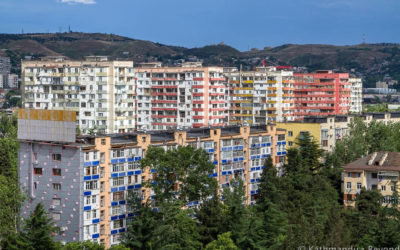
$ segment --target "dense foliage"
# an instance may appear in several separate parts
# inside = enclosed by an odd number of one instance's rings
[[[335,151],[331,154],[325,154],[309,134],[305,134],[297,140],[297,146],[288,150],[283,176],[278,177],[271,157],[265,161],[255,205],[247,206],[245,199],[245,185],[241,179],[232,179],[229,186],[219,189],[215,178],[210,176],[215,168],[204,151],[190,147],[180,147],[167,151],[161,148],[149,148],[145,158],[141,161],[144,170],[150,170],[151,174],[144,184],[152,189],[151,198],[144,200],[141,192],[130,192],[128,201],[129,211],[135,215],[127,224],[128,230],[123,236],[121,245],[113,246],[112,249],[271,249],[296,249],[301,246],[312,247],[322,246],[331,247],[391,247],[400,245],[400,212],[392,206],[381,206],[382,196],[378,191],[362,190],[356,199],[356,208],[345,210],[341,202],[341,174],[343,165],[371,152],[382,150],[400,151],[400,124],[396,123],[385,124],[373,121],[368,124],[359,119],[355,119],[346,137],[337,143]],[[0,246],[4,249],[63,249],[67,250],[84,249],[100,250],[105,248],[93,242],[71,242],[63,246],[52,238],[56,230],[41,204],[34,209],[28,218],[23,221],[19,221],[20,208],[23,198],[19,190],[17,178],[17,161],[16,122],[15,118],[3,115],[1,119],[0,130],[2,136],[0,142]],[[398,193],[394,191],[393,200],[398,201]]]

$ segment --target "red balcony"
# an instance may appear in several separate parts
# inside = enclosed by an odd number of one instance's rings
[[[226,103],[226,101],[222,100],[212,100],[208,102],[211,104],[217,104],[222,103]]]
[[[193,81],[204,81],[204,78],[193,78]]]
[[[192,88],[204,88],[204,85],[192,85]]]
[[[210,85],[209,87],[210,89],[217,88],[225,88],[225,85]]]
[[[312,92],[310,91],[319,92],[332,92],[336,90],[333,88],[307,88],[305,89],[295,89],[294,92]]]
[[[173,92],[164,92],[158,93],[160,92],[156,92],[151,94],[153,96],[177,96],[177,93],[175,92],[171,93]]]
[[[224,93],[209,93],[210,96],[223,96],[226,94]]]
[[[227,117],[226,115],[221,115],[217,116],[210,116],[209,119],[223,119]]]
[[[204,111],[204,108],[193,108],[192,111]]]
[[[196,100],[198,101],[193,101],[193,104],[203,104],[204,102],[204,100]]]
[[[210,113],[212,111],[224,111],[227,109],[225,108],[209,108]]]
[[[152,100],[151,103],[171,103],[169,104],[173,103],[171,104],[177,104],[177,100]]]
[[[154,89],[161,89],[168,88],[175,89],[179,87],[175,85],[174,85],[152,85],[151,88]]]
[[[177,118],[177,115],[153,115],[150,117],[155,118]]]
[[[195,128],[199,128],[204,126],[204,124],[202,123],[192,123],[192,126]]]
[[[175,78],[164,78],[165,81],[176,81],[179,79]]]
[[[171,126],[177,126],[177,123],[152,123],[152,125],[156,125]]]
[[[204,119],[204,116],[196,115],[198,116],[194,116],[191,118],[196,119]]]
[[[175,111],[179,110],[176,108],[172,108],[168,107],[169,108],[165,107],[166,108],[162,107],[152,107],[151,110],[154,111]]]
[[[223,78],[209,78],[210,81],[224,81],[227,79]]]
[[[194,93],[191,95],[196,96],[204,96],[204,93]]]

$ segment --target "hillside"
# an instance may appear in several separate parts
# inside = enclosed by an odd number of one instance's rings
[[[112,58],[119,58],[132,59],[135,63],[158,60],[166,64],[171,65],[182,60],[195,60],[200,59],[207,65],[237,66],[242,65],[245,70],[261,64],[262,59],[266,58],[268,64],[277,65],[290,65],[307,67],[309,71],[317,69],[336,69],[342,71],[355,72],[367,80],[366,87],[387,74],[400,81],[400,45],[384,43],[380,44],[365,44],[346,46],[320,45],[302,45],[288,44],[276,47],[267,47],[261,50],[255,49],[249,51],[241,52],[227,45],[222,44],[205,46],[200,48],[187,48],[167,45],[124,37],[112,34],[88,33],[70,32],[72,33],[30,34],[0,34],[0,53],[10,55],[14,67],[13,71],[18,74],[21,60],[26,56],[40,57],[50,55],[64,55],[72,59],[80,59],[88,55],[106,55]]]

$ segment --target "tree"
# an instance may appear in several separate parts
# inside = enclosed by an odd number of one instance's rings
[[[38,202],[38,204],[27,219],[24,224],[23,229],[21,233],[22,237],[28,242],[31,248],[36,249],[41,249],[45,250],[52,249],[57,249],[58,245],[53,239],[52,234],[58,229],[52,225],[52,220],[48,218],[48,216],[42,204]]]
[[[216,192],[212,197],[212,198],[203,202],[200,207],[196,212],[196,216],[198,223],[198,227],[201,240],[204,246],[205,246],[212,241],[217,240],[218,235],[225,230],[224,226],[226,223],[225,213],[223,205],[220,200]]]
[[[87,240],[88,241],[78,242],[69,242],[62,247],[62,250],[83,250],[81,249],[90,250],[103,250],[105,249],[104,246],[100,245],[97,243]]]
[[[146,157],[141,162],[142,167],[150,166],[155,172],[154,178],[146,183],[146,186],[152,188],[155,194],[154,199],[155,202],[164,202],[176,199],[182,200],[185,203],[193,201],[203,201],[212,194],[216,188],[217,184],[215,179],[208,176],[213,173],[215,167],[210,161],[205,151],[201,149],[195,149],[189,146],[185,147],[179,146],[175,149],[166,151],[162,148],[150,147],[147,152]]]
[[[219,235],[218,234],[218,239],[215,240],[206,245],[206,250],[237,250],[238,248],[234,243],[231,238],[231,234],[230,232],[226,232],[226,233]]]
[[[246,231],[248,227],[249,219],[249,215],[247,207],[245,206],[244,199],[245,191],[242,179],[237,178],[230,181],[230,187],[224,187],[223,192],[223,200],[227,210],[226,217],[226,221],[225,230],[232,232],[231,236],[236,245],[240,247],[242,243],[246,240]]]
[[[127,232],[122,235],[122,243],[127,247],[137,249],[152,249],[152,242],[154,235],[154,231],[157,225],[160,215],[153,211],[148,201],[142,204],[142,200],[136,192],[130,192],[128,196],[128,205],[131,211],[135,216],[131,221],[127,223]]]

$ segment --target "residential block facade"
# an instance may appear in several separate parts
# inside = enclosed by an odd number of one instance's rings
[[[19,159],[19,180],[28,198],[22,213],[23,218],[27,216],[37,203],[42,202],[44,206],[60,230],[56,236],[58,240],[66,241],[91,240],[109,246],[120,243],[120,234],[125,232],[127,223],[134,216],[126,205],[128,190],[135,190],[145,199],[151,199],[153,194],[151,189],[144,188],[141,184],[152,179],[155,172],[147,167],[143,169],[139,163],[149,147],[160,147],[166,150],[174,149],[180,145],[205,149],[211,162],[216,166],[209,178],[216,178],[221,189],[229,185],[232,179],[238,177],[244,181],[247,205],[254,203],[258,193],[258,186],[265,159],[272,157],[274,163],[280,172],[286,156],[286,144],[285,131],[277,128],[273,125],[243,126],[232,126],[209,128],[197,128],[185,130],[144,132],[93,136],[79,136],[75,138],[73,133],[67,132],[75,121],[75,112],[63,111],[68,114],[51,113],[47,110],[28,110],[19,113],[19,121],[22,125],[18,136],[20,140]],[[52,141],[51,135],[43,134],[43,140],[39,139],[35,130],[29,130],[31,123],[42,125],[57,136],[64,133],[65,137]],[[51,129],[51,125],[55,119],[62,125]],[[196,200],[186,206],[197,206]]]
[[[294,73],[295,83],[294,82],[295,90],[295,102],[296,104],[295,119],[300,120],[307,116],[318,116],[341,115],[349,114],[350,104],[351,85],[349,81],[349,73],[335,73],[330,70],[321,70],[314,73]]]
[[[23,61],[21,66],[22,70],[22,91],[23,107],[28,108],[56,110],[66,110],[75,111],[77,116],[77,124],[82,133],[89,133],[91,129],[95,129],[101,133],[125,132],[135,129],[135,117],[134,108],[136,103],[135,94],[135,78],[132,61],[110,61],[105,57],[88,57],[83,61],[75,61],[67,60],[62,57],[48,57],[38,61]],[[127,111],[128,108],[132,108],[131,112]]]
[[[360,78],[351,77],[350,79],[349,77],[349,81],[351,85],[350,102],[350,107],[349,112],[352,113],[361,113],[362,111],[362,100],[363,102],[362,95],[362,79]]]
[[[343,199],[345,207],[353,207],[356,205],[355,201],[357,194],[360,194],[361,189],[372,190],[379,190],[383,197],[382,205],[389,205],[394,203],[392,196],[395,190],[398,192],[398,184],[400,169],[400,153],[396,152],[375,152],[344,166],[342,177],[343,183]]]
[[[135,69],[137,80],[136,88],[137,98],[137,128],[141,130],[160,130],[172,128],[184,128],[212,126],[222,126],[227,125],[228,119],[228,98],[226,95],[226,79],[223,74],[223,67],[203,67],[198,63],[185,63],[180,67],[161,67],[161,64],[153,64],[151,68],[148,64]]]
[[[391,113],[374,113],[359,115],[336,116],[320,117],[306,117],[301,121],[287,122],[277,123],[277,127],[286,130],[287,145],[290,147],[295,146],[296,139],[302,136],[306,131],[320,144],[320,148],[328,152],[333,151],[337,141],[342,140],[347,134],[350,128],[350,124],[355,117],[361,117],[366,123],[370,123],[372,121],[382,122],[385,124],[392,122],[400,122],[400,112],[393,112]]]

